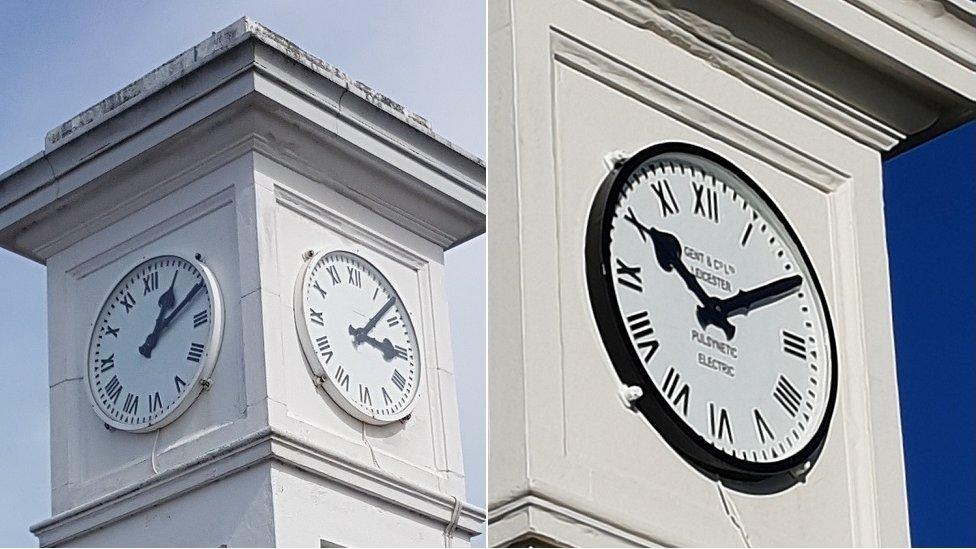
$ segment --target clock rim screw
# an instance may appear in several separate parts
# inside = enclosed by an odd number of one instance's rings
[[[790,470],[789,474],[796,480],[805,484],[806,478],[812,467],[812,463],[809,461],[805,461],[804,463],[791,470]]]
[[[615,150],[606,154],[603,158],[603,163],[607,170],[612,170],[616,168],[627,160],[628,156],[626,153],[620,150]]]
[[[212,379],[210,378],[203,378],[201,379],[200,380],[200,384],[203,390],[208,391],[211,389],[212,385]]]
[[[402,424],[406,424],[407,421],[412,418],[412,413],[408,413],[407,415],[400,419],[400,421]]]
[[[325,377],[316,375],[313,375],[313,384],[317,387],[323,388],[325,387],[326,381]]]
[[[635,402],[643,396],[643,391],[642,387],[634,385],[632,386],[624,385],[619,388],[618,395],[619,397],[626,408],[632,411],[636,411]]]
[[[103,423],[103,424],[106,429],[107,430],[111,432],[118,430],[106,422]]]
[[[310,249],[307,250],[306,250],[302,253],[302,257],[305,261],[306,260],[310,259],[314,254],[314,250]]]

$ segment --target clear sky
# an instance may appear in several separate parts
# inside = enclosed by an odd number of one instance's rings
[[[976,274],[976,123],[971,123],[892,159],[884,164],[886,226],[889,254],[896,349],[912,540],[914,546],[976,546]]]
[[[43,149],[44,133],[246,14],[429,120],[437,132],[480,157],[485,157],[485,18],[483,1],[318,2],[278,1],[195,2],[49,1],[16,2],[0,0],[0,169],[0,173]],[[37,544],[27,526],[50,516],[46,290],[44,267],[0,249],[0,366],[3,397],[0,401],[0,438],[8,443],[0,458],[0,546]],[[485,237],[480,237],[447,253],[447,278],[469,502],[485,506]]]

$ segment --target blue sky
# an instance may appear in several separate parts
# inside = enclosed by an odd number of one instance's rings
[[[907,476],[912,543],[917,546],[976,546],[976,275],[976,123],[971,123],[884,163],[886,225],[890,267],[897,364]]]
[[[159,2],[92,1],[18,2],[0,0],[0,127],[0,173],[43,149],[44,133],[246,14],[429,120],[437,132],[480,157],[485,156],[485,19],[483,3],[421,0],[376,3],[275,1],[193,2],[184,0]],[[4,397],[0,399],[0,439],[11,442],[0,456],[0,546],[37,545],[27,526],[50,516],[46,290],[44,267],[0,249],[0,359]],[[447,253],[447,280],[469,502],[485,506],[485,240],[482,236]]]

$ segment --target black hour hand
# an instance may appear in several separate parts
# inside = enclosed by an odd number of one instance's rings
[[[696,316],[703,330],[710,324],[721,328],[729,340],[734,336],[735,328],[717,307],[718,299],[710,295],[704,290],[695,276],[685,265],[681,258],[681,244],[674,235],[651,227],[650,232],[656,258],[661,268],[666,272],[675,271],[684,282],[686,286],[695,296],[701,305],[697,307]]]
[[[728,298],[718,300],[717,306],[725,318],[738,315],[745,315],[753,310],[778,301],[790,295],[798,290],[802,283],[802,278],[799,274],[779,279],[753,289],[741,291]]]

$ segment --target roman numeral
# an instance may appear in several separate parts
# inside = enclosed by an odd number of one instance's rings
[[[387,405],[391,404],[393,402],[386,390],[384,386],[381,389],[383,396],[384,400],[384,404]]]
[[[338,270],[335,265],[330,265],[327,269],[327,271],[330,275],[333,285],[341,284],[341,279]]]
[[[677,214],[680,210],[667,180],[649,184],[651,188],[659,200],[662,218],[672,214]]]
[[[408,351],[406,348],[399,346],[394,346],[396,357],[406,360],[407,360],[408,356]]]
[[[325,357],[325,362],[328,363],[333,356],[333,352],[331,351],[331,347],[327,336],[322,336],[316,339],[316,344],[319,352],[322,357]]]
[[[161,400],[159,392],[155,392],[155,394],[149,397],[149,411],[151,414],[159,411],[162,407]]]
[[[724,408],[718,408],[718,413],[716,416],[716,405],[712,402],[708,402],[709,412],[709,428],[712,438],[719,439],[726,439],[729,444],[733,444],[733,436],[727,410]]]
[[[190,348],[188,352],[187,359],[188,361],[199,362],[202,355],[204,351],[205,346],[203,344],[195,343],[191,343]]]
[[[117,340],[119,331],[119,328],[113,329],[110,325],[106,324],[105,331],[106,335],[111,335],[115,337]]]
[[[113,404],[116,403],[123,389],[122,385],[117,378],[117,376],[113,376],[113,377],[105,387],[106,395],[108,399],[112,400]]]
[[[135,300],[131,293],[127,292],[121,299],[117,298],[117,301],[122,304],[126,308],[126,312],[129,313],[132,308],[133,308],[135,304]]]
[[[357,287],[361,287],[361,271],[360,271],[354,267],[347,267],[348,275],[348,282]]]
[[[138,409],[138,405],[139,397],[128,393],[125,402],[123,406],[123,412],[135,415]]]
[[[682,382],[680,374],[676,372],[673,367],[668,367],[662,387],[662,392],[668,400],[672,402],[677,410],[681,408],[683,415],[687,416],[690,388],[687,383]]]
[[[349,388],[349,374],[343,369],[341,365],[337,365],[335,380],[337,386],[342,385],[345,389],[347,392]]]
[[[105,359],[99,359],[102,364],[100,370],[101,374],[108,370],[113,368],[115,364],[114,359],[114,352],[111,356]]]
[[[651,229],[639,221],[633,211],[632,208],[628,207],[627,212],[623,218],[633,224],[638,231],[642,239],[642,241],[647,242],[647,238],[651,233]]]
[[[806,348],[802,337],[784,330],[782,331],[783,343],[783,351],[802,360],[806,360]]]
[[[324,322],[323,313],[315,311],[314,309],[310,308],[310,314],[311,316],[310,321],[318,325],[323,326]]]
[[[147,295],[149,293],[158,289],[158,271],[155,271],[142,278],[144,285],[144,295]]]
[[[377,296],[380,289],[380,288],[381,287],[377,286],[374,291],[374,293],[371,299],[374,300],[375,300]]]
[[[616,259],[617,267],[616,271],[618,283],[638,292],[642,292],[642,280],[640,274],[641,270],[641,266],[628,266],[618,258]]]
[[[659,343],[655,338],[651,337],[654,333],[647,311],[641,311],[627,316],[627,323],[633,338],[639,350],[646,350],[644,357],[645,364],[649,362],[659,347]]]
[[[403,391],[406,384],[406,380],[403,376],[399,371],[395,369],[391,379],[394,384],[399,390]]]
[[[716,223],[719,223],[718,201],[718,195],[716,189],[707,188],[702,184],[692,182],[693,189],[695,193],[695,198],[694,213]]]
[[[753,225],[750,221],[746,226],[742,237],[740,243],[741,246],[744,247],[747,245],[748,240],[753,228]]]
[[[802,397],[798,390],[792,385],[790,381],[781,374],[777,380],[772,395],[791,417],[795,417],[800,408]]]
[[[186,386],[186,382],[182,380],[179,376],[174,376],[174,381],[177,393],[179,394],[181,392],[182,388]]]
[[[400,321],[399,317],[395,316],[387,319],[388,326],[392,328],[393,327],[397,326],[400,322]]]
[[[359,384],[360,396],[360,402],[365,405],[372,406],[371,399],[369,391],[369,388]]]
[[[761,444],[765,444],[767,440],[772,441],[774,437],[773,433],[763,417],[759,409],[755,408],[753,410],[754,419],[759,440]]]
[[[314,289],[320,293],[321,298],[325,298],[327,293],[319,284],[318,280],[315,280],[313,284],[313,289]]]
[[[194,328],[195,328],[207,323],[209,319],[208,317],[209,315],[207,310],[202,310],[204,311],[199,312],[193,316],[193,324]]]

